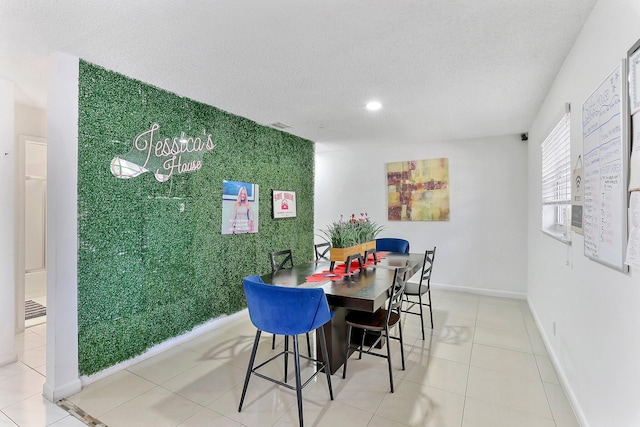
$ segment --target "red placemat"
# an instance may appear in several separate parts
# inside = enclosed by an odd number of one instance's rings
[[[345,276],[349,276],[359,272],[359,264],[358,260],[352,261],[348,274],[345,271],[346,264],[342,263],[335,266],[333,271],[327,270],[323,270],[322,272],[306,277],[306,282],[317,282],[331,280],[335,281],[340,280]],[[373,254],[369,254],[367,259],[363,266],[365,268],[374,264]],[[375,254],[378,261],[379,261],[387,256],[388,252],[379,252]]]

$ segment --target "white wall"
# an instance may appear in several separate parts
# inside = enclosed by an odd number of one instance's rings
[[[39,109],[16,104],[15,109],[15,132],[17,136],[21,134],[43,138],[46,138],[46,110]]]
[[[79,58],[59,53],[53,56],[48,89],[47,127],[48,131],[47,152],[48,183],[47,202],[47,333],[46,378],[43,394],[49,400],[56,401],[81,390],[78,366],[77,276],[78,237],[77,232],[77,173],[78,151],[78,98]]]
[[[328,224],[339,219],[341,214],[348,216],[366,211],[373,220],[386,226],[380,237],[398,237],[410,240],[411,252],[420,252],[437,245],[432,282],[434,286],[451,286],[493,295],[523,298],[526,292],[526,190],[527,186],[526,167],[527,144],[521,141],[518,135],[473,140],[412,144],[390,141],[386,146],[374,147],[363,145],[335,151],[326,151],[320,143],[317,148],[315,178],[315,222],[316,234]],[[437,158],[448,157],[450,184],[450,220],[434,222],[387,221],[386,178],[386,162]],[[317,243],[323,239],[316,237]]]
[[[528,238],[529,254],[528,277],[528,296],[530,305],[581,424],[588,427],[640,426],[640,341],[638,333],[640,322],[640,285],[637,271],[627,275],[586,258],[583,254],[584,237],[572,232],[573,245],[569,247],[540,233],[540,144],[560,116],[566,102],[572,103],[571,132],[572,164],[582,152],[581,117],[582,103],[619,62],[640,36],[640,2],[636,0],[600,0],[567,58],[529,132],[528,173],[529,181]],[[553,321],[557,327],[554,336]]]
[[[0,279],[0,366],[18,360],[14,350],[15,320],[15,310],[14,259],[15,254],[14,241],[14,160],[15,156],[14,147],[14,113],[15,86],[13,82],[0,79],[0,232],[0,269],[2,273]]]

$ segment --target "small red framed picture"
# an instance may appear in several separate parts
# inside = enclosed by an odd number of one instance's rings
[[[294,191],[278,190],[273,190],[273,219],[284,218],[289,218],[296,217],[296,194]]]

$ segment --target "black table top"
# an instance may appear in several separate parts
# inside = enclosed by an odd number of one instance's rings
[[[289,286],[320,287],[324,289],[329,305],[336,307],[344,307],[356,310],[374,312],[383,305],[387,298],[387,290],[391,285],[395,268],[402,267],[409,261],[409,272],[408,277],[412,276],[422,268],[424,254],[410,254],[390,253],[375,265],[370,265],[363,271],[356,270],[352,276],[345,276],[339,280],[313,281],[307,281],[307,277],[329,269],[329,262],[313,262],[297,265],[290,269],[283,269],[272,275],[266,275],[262,277],[265,283],[270,283],[280,286]]]

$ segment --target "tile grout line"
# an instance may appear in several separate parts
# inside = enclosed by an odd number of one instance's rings
[[[545,383],[541,369],[540,362],[534,348],[532,341],[532,335],[525,319],[525,327],[529,341],[536,366],[538,373],[539,379],[543,389],[551,417],[551,419],[554,423],[554,425],[558,425],[556,418],[556,414],[554,413],[548,391],[544,384]],[[525,317],[525,315],[523,311],[523,321]],[[530,310],[528,306],[526,310]],[[546,352],[546,345],[545,350]],[[537,324],[536,327],[537,330]]]
[[[461,426],[464,425],[465,417],[465,411],[467,403],[470,374],[472,363],[473,354],[475,343],[475,337],[477,332],[478,324],[478,319],[480,304],[479,305],[480,300],[478,298],[478,304],[476,307],[474,327],[474,331],[473,336],[471,340],[471,350],[468,363],[467,370],[467,379],[465,387],[463,403],[462,408]]]

